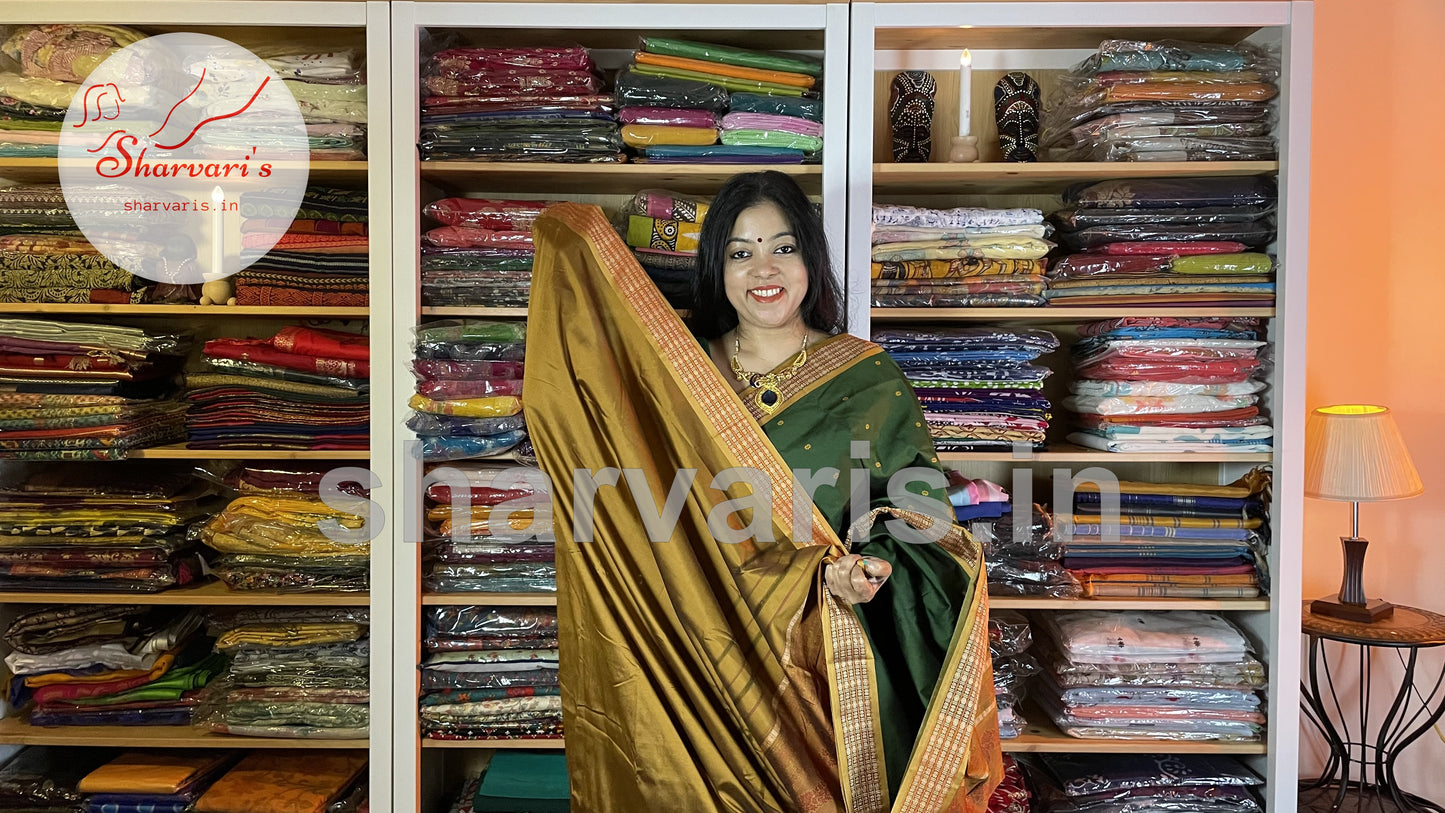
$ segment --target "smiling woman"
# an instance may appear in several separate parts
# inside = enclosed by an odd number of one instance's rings
[[[539,397],[527,418],[540,463],[555,485],[562,694],[574,807],[601,813],[659,809],[839,812],[846,810],[981,813],[1002,769],[989,666],[982,554],[940,501],[945,483],[918,402],[897,367],[876,345],[847,334],[820,220],[800,188],[788,176],[772,172],[736,176],[713,199],[699,236],[699,275],[691,330],[680,321],[595,208],[556,205],[538,220],[525,387]],[[628,477],[631,500],[619,488],[594,491],[600,523],[591,542],[573,538],[576,470],[635,469],[646,479]],[[698,475],[667,544],[651,544],[638,507],[686,470]],[[772,530],[737,542],[709,524],[713,509],[751,498],[734,519]],[[734,468],[757,473],[759,482],[722,480]]]

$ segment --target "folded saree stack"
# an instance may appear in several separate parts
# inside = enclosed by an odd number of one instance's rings
[[[143,32],[123,26],[78,24],[14,25],[0,47],[0,52],[9,57],[7,64],[20,70],[0,68],[0,158],[57,158],[63,119],[74,95],[79,92],[86,76],[114,53],[146,37]]]
[[[795,163],[818,160],[822,147],[820,83],[823,62],[812,58],[650,36],[645,36],[631,63],[616,78],[616,95],[623,142],[648,162],[677,163]]]
[[[186,399],[190,406],[186,419],[189,448],[202,449],[245,448],[365,450],[369,444],[369,336],[316,328],[289,326],[263,339],[221,338],[205,343],[202,358],[210,370],[186,375]]]
[[[1047,161],[1234,161],[1273,160],[1278,152],[1273,130],[1275,115],[1271,102],[1278,94],[1278,59],[1248,44],[1231,45],[1174,41],[1104,40],[1097,51],[1065,75],[1044,116],[1040,143]]]
[[[13,469],[0,479],[0,589],[16,591],[62,591],[152,593],[204,579],[204,565],[188,529],[209,517],[216,507],[213,488],[182,472],[150,469],[119,471],[75,463],[54,465],[34,471]]]
[[[79,781],[111,757],[113,751],[97,748],[72,748],[53,746],[27,746],[12,754],[0,764],[0,810],[33,813],[80,813],[86,809],[85,796],[78,789]]]
[[[673,306],[679,308],[691,308],[694,282],[697,272],[697,251],[701,227],[709,206],[709,199],[685,195],[665,190],[642,190],[624,205],[621,214],[625,218],[624,239],[649,277]]]
[[[209,656],[209,640],[202,634],[203,616],[194,609],[177,613],[169,608],[99,605],[67,605],[42,608],[19,616],[6,631],[4,639],[13,650],[4,660],[12,675],[8,699],[13,707],[29,706],[29,723],[34,726],[84,726],[189,725],[200,702],[200,690],[223,668],[225,659]]]
[[[230,751],[127,751],[89,773],[79,782],[78,790],[87,795],[85,813],[187,813],[198,799],[239,757]]]
[[[1278,192],[1272,179],[1257,177],[1107,180],[1069,188],[1064,195],[1065,207],[1050,216],[1059,229],[1055,238],[1069,253],[1051,264],[1046,296],[1051,304],[1074,306],[1101,305],[1273,306],[1275,298],[1275,261],[1267,249],[1276,240],[1275,210]]]
[[[425,205],[422,213],[441,225],[424,233],[421,244],[421,290],[424,304],[434,306],[526,307],[529,301],[534,250],[530,226],[551,201],[462,198],[445,198]]]
[[[1029,620],[1022,614],[1013,610],[994,610],[989,613],[988,624],[989,644],[992,663],[995,695],[999,716],[1000,736],[1004,738],[1016,738],[1023,732],[1026,722],[1018,709],[1024,698],[1027,678],[1039,672],[1038,664],[1027,651],[1032,645],[1033,639]]]
[[[134,327],[24,319],[0,319],[0,385],[8,391],[0,394],[0,458],[38,460],[111,460],[124,458],[131,450],[175,442],[184,437],[183,405],[165,399],[174,390],[174,377],[183,360],[190,338],[176,334],[153,334]]]
[[[1063,405],[1077,414],[1078,425],[1067,440],[1088,448],[1121,453],[1172,452],[1270,452],[1274,434],[1269,419],[1261,415],[1259,405],[1265,384],[1254,377],[1261,369],[1264,342],[1259,340],[1259,319],[1249,318],[1128,317],[1080,325],[1080,340],[1071,349],[1075,377]]]
[[[369,722],[369,622],[366,608],[253,608],[211,614],[207,630],[215,639],[215,651],[230,659],[225,672],[207,691],[201,723],[212,732],[255,737],[318,739],[367,738]]]
[[[911,383],[922,406],[937,451],[969,451],[1012,448],[1019,443],[1035,449],[1043,448],[1050,415],[1050,402],[1040,393],[1049,369],[1030,362],[1058,348],[1058,339],[1047,331],[992,328],[943,328],[935,329],[888,329],[874,332],[873,340],[889,353]]]
[[[240,203],[243,226],[242,253],[254,263],[234,276],[238,306],[337,307],[367,307],[369,299],[369,253],[368,196],[365,190],[310,186],[293,216],[288,204],[295,200],[271,194],[268,189],[241,193]],[[258,243],[264,231],[272,235],[283,228],[286,232],[272,247],[268,241]]]
[[[1219,614],[1194,611],[1137,612],[1088,610],[1040,614],[1035,632],[1036,641],[1047,639],[1037,654],[1045,668],[1036,681],[1038,703],[1064,732],[1075,737],[1093,739],[1137,738],[1190,741],[1257,741],[1263,737],[1265,717],[1256,689],[1266,684],[1263,669],[1242,632]]]
[[[1035,503],[1027,514],[1022,511],[1011,513],[992,519],[976,519],[968,523],[969,531],[984,550],[989,594],[993,596],[1018,596],[1072,598],[1082,596],[1083,590],[1078,580],[1061,562],[1063,549],[1054,532],[1054,518]],[[1026,523],[1027,528],[1016,528],[1015,523]]]
[[[367,777],[367,750],[306,750],[299,759],[297,751],[261,750],[250,752],[211,786],[194,805],[195,813],[364,813],[368,810]]]
[[[288,591],[365,591],[369,584],[370,541],[366,535],[366,500],[335,495],[328,498],[332,504],[341,504],[343,509],[333,508],[313,494],[273,482],[273,488],[248,490],[198,530],[203,543],[222,555],[213,564],[214,571],[231,589],[240,590],[266,589]],[[309,480],[314,476],[306,472],[272,472],[272,477],[294,482]]]
[[[536,468],[465,462],[435,467],[427,475],[434,481],[426,490],[427,506],[424,551],[424,586],[430,591],[499,593],[556,592],[555,554],[550,499],[544,475]]]
[[[1045,259],[1054,244],[1044,239],[1050,230],[1040,209],[990,209],[967,207],[942,210],[899,205],[874,205],[872,210],[871,297],[873,307],[1022,307],[1043,305]]]
[[[420,712],[423,736],[434,739],[522,739],[561,737],[561,701],[556,672],[557,620],[555,608],[449,606],[428,608],[425,620],[422,672],[432,671],[434,680],[424,681]]]
[[[0,190],[0,302],[54,303],[132,304],[147,302],[153,289],[149,283],[118,266],[82,237],[70,213],[64,193],[58,184],[15,185]]]
[[[586,163],[624,161],[612,96],[602,94],[603,83],[586,47],[523,47],[519,48],[455,48],[436,53],[427,60],[423,70],[419,150],[422,160],[466,160]]]
[[[365,159],[368,113],[368,95],[363,69],[365,56],[359,47],[324,48],[312,42],[281,39],[262,43],[248,44],[248,49],[263,60],[280,77],[297,104],[305,124],[311,161],[350,161]],[[253,125],[246,144],[217,142],[232,133],[222,128],[213,128],[205,132],[211,143],[231,149],[249,149],[258,129]]]
[[[1119,482],[1118,514],[1103,509],[1113,496],[1102,495],[1096,483],[1086,482],[1076,491],[1071,536],[1064,546],[1064,565],[1082,581],[1087,595],[1095,597],[1240,598],[1258,597],[1267,583],[1266,510],[1264,499],[1270,487],[1270,473],[1258,468],[1231,485],[1219,486],[1172,483]],[[1111,534],[1116,520],[1117,540]]]
[[[1037,809],[1051,813],[1119,813],[1125,810],[1168,810],[1183,813],[1260,813],[1263,808],[1251,790],[1265,782],[1236,757],[1224,755],[1183,754],[1074,754],[1040,753],[1029,756],[1029,772]]]
[[[415,328],[416,341],[413,368],[417,390],[407,404],[414,411],[407,424],[421,442],[420,455],[427,463],[490,457],[506,453],[526,438],[521,392],[526,332],[525,323],[476,320],[445,320],[427,323]]]

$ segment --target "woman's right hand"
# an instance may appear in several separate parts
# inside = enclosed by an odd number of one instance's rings
[[[849,604],[867,603],[876,595],[891,574],[891,565],[882,559],[854,554],[848,554],[825,566],[825,582],[830,592]]]

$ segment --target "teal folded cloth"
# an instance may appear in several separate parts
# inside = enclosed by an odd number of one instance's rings
[[[527,811],[531,813],[570,813],[570,789],[565,754],[519,751],[498,751],[492,759],[473,799],[473,808],[476,813],[510,813],[514,811]]]

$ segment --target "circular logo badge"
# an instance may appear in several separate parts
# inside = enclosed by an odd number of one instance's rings
[[[230,276],[250,266],[271,250],[292,223],[305,191],[309,170],[308,132],[294,97],[268,65],[243,47],[210,35],[175,33],[146,38],[113,54],[87,77],[66,113],[59,145],[59,177],[70,212],[85,237],[113,263],[140,277],[162,283],[197,284]]]

